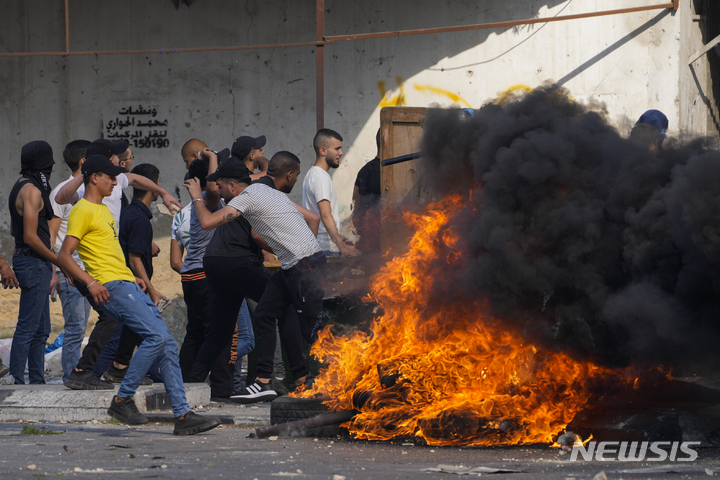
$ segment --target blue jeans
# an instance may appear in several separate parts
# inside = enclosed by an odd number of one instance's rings
[[[245,387],[241,378],[242,358],[254,349],[255,345],[254,331],[251,318],[247,304],[247,300],[244,299],[237,318],[238,331],[237,358],[234,374],[233,390],[237,391]]]
[[[157,359],[165,388],[171,403],[174,415],[178,417],[190,411],[185,395],[178,355],[178,346],[160,315],[158,309],[146,294],[134,282],[122,281],[111,281],[104,285],[110,295],[109,303],[102,307],[110,317],[126,325],[140,336],[143,340],[135,354],[117,394],[123,398],[133,398],[140,383],[153,362]]]
[[[13,260],[13,267],[21,289],[17,327],[12,340],[9,369],[15,384],[24,384],[24,374],[26,362],[28,366],[30,384],[45,384],[44,375],[44,356],[45,344],[51,330],[49,310],[49,290],[53,269],[52,263],[34,256],[24,256],[14,255]]]
[[[81,355],[81,345],[83,341],[88,319],[91,309],[89,301],[73,286],[69,282],[66,277],[62,272],[58,272],[59,285],[58,290],[61,302],[64,321],[64,336],[62,350],[62,356],[63,382],[67,381],[72,370],[76,367]]]

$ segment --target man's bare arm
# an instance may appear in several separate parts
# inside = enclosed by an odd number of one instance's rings
[[[145,283],[147,289],[146,293],[157,306],[162,299],[168,300],[164,295],[157,291],[151,283],[144,266],[140,254],[131,252],[129,254],[129,265],[135,276],[140,279]]]
[[[176,239],[171,239],[170,250],[170,260],[171,268],[178,273],[180,273],[183,263],[183,247],[180,246]]]
[[[79,198],[77,191],[79,187],[83,184],[83,175],[78,175],[64,185],[57,193],[55,199],[56,203],[61,205],[66,204],[73,204],[77,202]]]
[[[205,194],[205,204],[210,211],[214,210],[220,202],[220,195],[219,188],[216,182],[212,182],[208,181],[206,185]],[[207,148],[202,151],[203,158],[208,158],[208,176],[217,170],[218,164],[217,155],[208,148]]]
[[[22,188],[18,197],[17,201],[22,204],[23,230],[23,241],[36,253],[42,258],[51,262],[57,265],[57,257],[55,253],[46,246],[39,238],[37,233],[39,212],[43,209],[44,203],[39,189],[28,183],[27,185]]]
[[[338,247],[342,255],[351,256],[358,255],[359,253],[354,247],[346,245],[345,241],[339,233],[337,226],[332,214],[331,203],[327,200],[322,200],[317,204],[320,212],[320,217],[331,239]]]
[[[105,287],[96,282],[96,280],[79,266],[72,257],[72,254],[76,249],[80,241],[78,238],[67,235],[58,254],[58,266],[68,275],[72,278],[85,283],[94,301],[98,305],[106,305],[110,297],[109,293]]]
[[[272,249],[266,241],[253,229],[251,229],[251,236],[252,238],[255,242],[262,250],[272,253],[274,253]]]
[[[0,256],[0,277],[4,289],[11,288],[18,288],[19,284],[14,272],[2,256]]]
[[[138,189],[150,191],[159,195],[162,199],[166,207],[172,212],[173,210],[173,205],[181,209],[180,203],[164,189],[151,180],[140,175],[129,173],[124,173],[128,179],[129,185]]]
[[[317,238],[319,228],[320,220],[319,216],[313,212],[293,202],[297,210],[303,215],[304,219],[315,236]]]
[[[242,212],[230,206],[227,206],[215,212],[210,212],[205,205],[201,193],[201,189],[198,180],[194,178],[184,182],[184,186],[187,187],[193,202],[195,214],[204,230],[210,230],[229,222],[242,215]]]

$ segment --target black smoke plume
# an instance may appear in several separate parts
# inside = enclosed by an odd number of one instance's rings
[[[615,366],[640,361],[692,368],[717,364],[720,353],[720,153],[708,150],[703,140],[668,146],[655,155],[644,146],[622,137],[607,121],[601,105],[577,103],[562,87],[548,85],[499,104],[491,104],[475,112],[473,117],[464,116],[456,109],[430,111],[426,119],[422,161],[423,181],[435,198],[458,192],[468,200],[464,209],[449,225],[464,240],[466,255],[456,267],[441,262],[432,269],[440,273],[429,305],[441,305],[449,301],[486,300],[493,313],[523,334],[559,349],[567,349]]]

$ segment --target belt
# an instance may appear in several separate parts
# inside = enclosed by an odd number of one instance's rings
[[[39,259],[43,258],[37,254],[32,248],[26,247],[16,247],[15,251],[14,252],[14,256],[30,257],[34,257]]]
[[[306,267],[312,269],[314,263],[321,260],[325,260],[326,255],[324,251],[320,251],[299,260],[296,266],[301,267]]]

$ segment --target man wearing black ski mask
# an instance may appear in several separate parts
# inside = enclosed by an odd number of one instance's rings
[[[21,177],[14,186],[8,199],[11,217],[11,231],[15,239],[15,249],[13,257],[13,267],[21,289],[21,293],[17,326],[13,337],[9,365],[15,384],[24,384],[24,369],[27,361],[30,384],[44,384],[44,355],[45,343],[50,332],[49,291],[53,270],[52,264],[57,264],[57,257],[51,248],[48,222],[54,215],[49,196],[51,189],[49,181],[54,163],[52,148],[45,141],[33,141],[23,146],[21,156]]]

